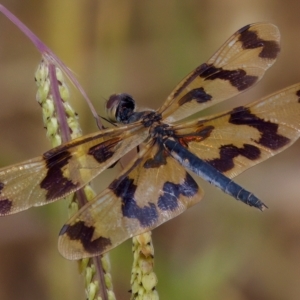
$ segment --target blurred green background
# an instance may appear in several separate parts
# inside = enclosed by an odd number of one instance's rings
[[[273,0],[185,0],[120,1],[112,0],[1,0],[3,4],[28,26],[73,70],[100,112],[106,99],[114,92],[126,92],[132,94],[140,105],[156,108],[161,104],[180,79],[211,56],[231,34],[246,24],[261,21],[271,22],[279,26],[282,36],[282,51],[277,63],[267,73],[261,83],[245,94],[218,106],[218,110],[225,109],[254,100],[286,86],[300,81],[300,2],[296,0],[285,1]],[[156,229],[153,233],[155,252],[155,269],[159,282],[157,288],[161,299],[250,300],[300,300],[300,162],[299,158],[300,142],[284,152],[239,176],[236,181],[260,197],[270,208],[263,214],[234,200],[199,180],[206,193],[202,202],[177,218]],[[83,280],[78,274],[77,264],[63,259],[56,250],[57,234],[68,217],[66,203],[61,202],[0,219],[0,299],[84,299]],[[43,128],[40,108],[35,99],[34,72],[41,56],[17,28],[1,14],[0,19],[0,165],[5,166],[39,155],[50,148]],[[111,251],[113,281],[117,299],[129,299],[131,263],[131,240]],[[78,113],[85,133],[96,131],[96,126],[85,103],[76,90],[72,89],[72,102]],[[120,169],[117,167],[100,176],[95,186],[100,192]]]

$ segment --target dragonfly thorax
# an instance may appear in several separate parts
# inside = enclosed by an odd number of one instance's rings
[[[150,132],[150,136],[154,138],[159,138],[160,140],[164,140],[164,139],[174,135],[174,132],[168,124],[160,123],[162,124],[155,124],[155,125],[151,127]]]

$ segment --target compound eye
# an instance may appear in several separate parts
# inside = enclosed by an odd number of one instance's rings
[[[119,94],[114,94],[110,96],[106,104],[106,110],[107,116],[109,120],[115,123],[121,123],[126,124],[129,122],[127,122],[130,116],[134,113],[135,107],[135,102],[133,98],[129,95],[125,93],[121,93]]]

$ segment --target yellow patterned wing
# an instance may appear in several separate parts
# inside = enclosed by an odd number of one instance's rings
[[[172,123],[187,117],[193,114],[219,102],[232,97],[244,91],[252,86],[261,79],[265,72],[275,61],[280,50],[280,34],[278,28],[274,25],[267,23],[256,23],[242,28],[226,41],[224,45],[205,63],[201,65],[180,82],[158,111],[162,116],[166,123]]]
[[[179,125],[173,127],[175,135],[180,143],[186,147],[189,151],[207,162],[228,177],[233,178],[245,170],[269,158],[282,151],[293,144],[300,137],[300,83],[298,83],[250,104],[249,105],[237,107],[230,111],[212,116],[207,119],[202,119]]]
[[[137,157],[103,192],[77,212],[61,230],[59,240],[59,252],[68,259],[78,259],[98,255],[110,250],[127,239],[131,237],[154,228],[178,215],[202,199],[203,193],[194,180],[178,162],[168,155],[160,144],[156,142],[155,146],[149,145],[140,152]]]
[[[85,185],[101,172],[106,169],[119,159],[125,154],[145,140],[148,135],[147,129],[140,125],[136,124],[110,129],[108,129],[92,134],[81,137],[61,146],[55,148],[47,152],[42,156],[24,162],[0,169],[0,216],[11,214],[27,209],[30,207],[44,205],[61,198],[77,190]]]

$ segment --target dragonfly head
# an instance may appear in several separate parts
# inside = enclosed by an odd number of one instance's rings
[[[106,104],[106,111],[108,119],[114,123],[118,123],[127,124],[130,117],[134,112],[136,107],[134,99],[128,94],[124,93],[120,93],[118,94],[114,94],[110,96]]]

